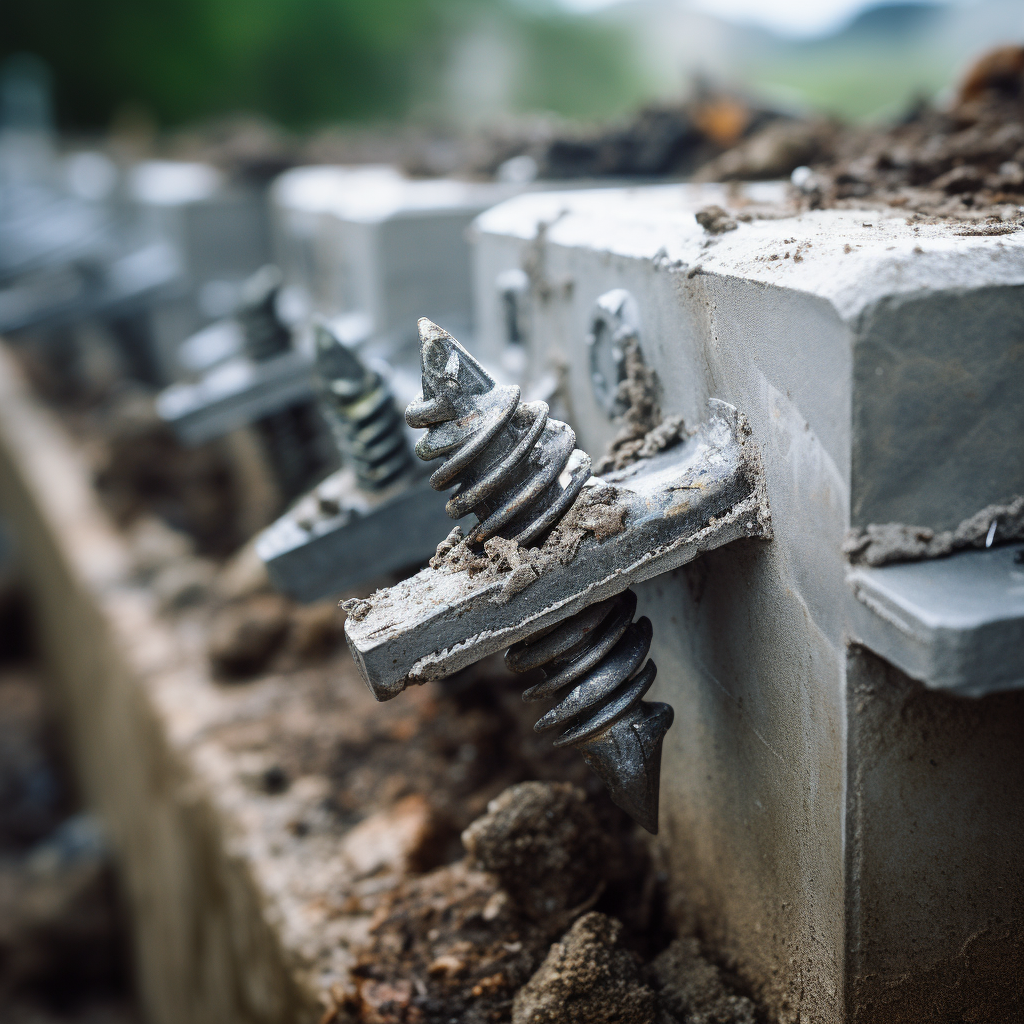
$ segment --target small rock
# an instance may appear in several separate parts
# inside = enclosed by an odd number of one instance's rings
[[[245,602],[230,605],[221,610],[214,619],[210,629],[207,645],[208,655],[215,675],[226,678],[240,678],[253,675],[262,670],[282,646],[290,626],[290,606],[284,598],[274,594],[256,595]]]
[[[738,225],[722,207],[715,205],[709,205],[698,211],[694,216],[697,221],[708,233],[717,234],[736,229]]]
[[[622,924],[603,914],[592,912],[580,918],[559,942],[555,943],[537,972],[514,996],[511,1024],[652,1024],[658,1018],[657,996],[641,979],[637,962],[632,954],[618,945]]]
[[[341,854],[351,865],[354,872],[360,876],[367,876],[385,869],[403,872],[420,872],[436,866],[440,861],[447,846],[447,840],[452,833],[439,818],[428,800],[419,793],[407,797],[387,810],[371,815],[347,833],[341,845]]]
[[[462,840],[470,859],[484,869],[494,872],[515,904],[536,920],[579,908],[598,893],[608,855],[604,836],[583,791],[567,783],[526,782],[509,788],[489,803],[487,813],[464,830]]]
[[[717,967],[702,955],[700,944],[694,937],[674,940],[649,966],[648,973],[660,993],[661,1002],[664,1008],[686,1024],[757,1024],[756,1008],[751,1000],[730,990]]]

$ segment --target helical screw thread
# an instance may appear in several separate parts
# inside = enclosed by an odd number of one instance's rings
[[[268,265],[261,268],[244,282],[235,315],[242,328],[246,355],[255,361],[264,361],[282,354],[291,348],[291,332],[281,321],[277,312],[277,299],[283,285],[283,276],[276,266]]]
[[[314,408],[307,402],[302,402],[266,416],[257,425],[283,499],[289,500],[313,484],[323,467],[316,448],[317,425]],[[284,354],[292,348],[291,330],[280,320],[277,311],[277,300],[283,284],[283,276],[277,266],[265,265],[244,282],[235,315],[242,328],[245,354],[255,362],[262,362]]]
[[[589,607],[553,629],[515,644],[505,655],[506,666],[518,673],[541,669],[545,677],[522,694],[525,701],[557,699],[558,703],[535,724],[535,731],[562,730],[553,743],[557,747],[575,747],[609,789],[613,799],[653,834],[657,832],[661,748],[664,735],[673,722],[673,710],[668,704],[642,701],[657,675],[654,661],[646,661],[653,633],[649,618],[633,621],[638,599],[631,589]]]
[[[444,459],[429,481],[437,489],[456,488],[446,508],[453,519],[474,512],[479,520],[466,539],[475,546],[496,535],[524,546],[540,542],[570,508],[590,475],[591,458],[575,447],[575,433],[563,422],[550,418],[544,402],[522,403],[518,386],[500,386],[452,336],[425,318],[419,321],[423,391],[405,412],[409,426],[428,429],[414,449],[422,460]],[[674,715],[670,705],[642,701],[657,674],[654,662],[645,662],[653,634],[648,618],[632,622],[638,599],[629,589],[511,647],[505,657],[510,669],[519,672],[543,668],[544,680],[525,691],[524,700],[561,699],[534,727],[539,731],[563,727],[554,745],[575,747],[608,788],[613,800],[652,833],[657,833],[661,746]]]
[[[590,476],[590,457],[575,447],[575,434],[567,424],[549,417],[546,402],[522,403],[518,386],[500,386],[454,337],[424,317],[418,322],[421,345],[422,393],[406,410],[406,421],[411,427],[428,429],[414,448],[422,460],[444,459],[429,479],[436,490],[456,489],[445,509],[454,520],[474,512],[479,520],[468,536],[468,543],[477,547],[490,537],[498,536],[526,546],[539,542],[567,511]]]
[[[411,471],[414,464],[409,439],[390,388],[379,374],[365,365],[353,351],[337,335],[326,321],[318,321],[315,326],[316,352],[315,379],[320,396],[321,411],[331,428],[340,452],[352,462],[360,486],[371,491],[386,488]]]

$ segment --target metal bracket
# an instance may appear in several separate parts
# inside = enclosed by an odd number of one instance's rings
[[[942,558],[875,568],[859,567],[850,571],[847,578],[857,600],[852,609],[853,627],[862,643],[929,688],[944,689],[970,697],[1024,687],[1024,564],[1016,560],[1024,556],[1024,545],[1015,544],[977,551],[965,551]]]
[[[346,621],[347,643],[364,679],[378,701],[394,698],[409,684],[441,678],[551,626],[637,583],[681,566],[707,551],[743,537],[771,537],[768,508],[759,488],[759,475],[749,447],[747,423],[734,407],[713,399],[709,404],[709,417],[695,434],[676,447],[602,478],[600,482],[614,486],[625,509],[624,530],[601,541],[586,536],[571,562],[563,564],[555,557],[525,589],[509,595],[509,571],[471,573],[429,568],[362,603]]]
[[[438,540],[450,526],[442,500],[423,477],[410,484],[407,478],[382,492],[370,492],[359,488],[353,468],[347,467],[333,474],[258,536],[255,547],[257,555],[265,563],[274,588],[300,601],[310,602],[344,590],[371,579],[424,561],[434,553]]]
[[[436,550],[438,540],[449,528],[443,497],[429,486],[423,466],[413,458],[409,430],[396,407],[392,392],[379,373],[364,364],[332,323],[321,319],[314,326],[316,354],[314,385],[319,394],[320,410],[334,431],[336,444],[348,465],[322,482],[259,536],[255,547],[277,589],[301,601],[318,600],[380,575],[426,561]]]

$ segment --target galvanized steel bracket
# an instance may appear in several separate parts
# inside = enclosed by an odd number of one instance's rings
[[[741,538],[770,538],[771,526],[756,455],[744,417],[731,405],[712,399],[708,418],[694,435],[670,449],[592,482],[613,485],[625,510],[623,530],[601,541],[586,535],[571,561],[563,565],[555,554],[538,569],[540,575],[521,591],[509,594],[510,571],[476,573],[430,568],[360,603],[350,611],[345,628],[348,645],[365,681],[378,701],[393,698],[409,684],[442,678],[636,584],[681,566],[707,551]]]

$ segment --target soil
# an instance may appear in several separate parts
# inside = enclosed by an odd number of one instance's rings
[[[842,207],[897,207],[915,216],[995,224],[986,233],[998,233],[1003,222],[1018,222],[1024,197],[1024,47],[1004,47],[984,55],[968,72],[954,102],[945,110],[921,102],[894,126],[871,130],[846,129],[835,133],[827,158],[806,162],[813,173],[798,176],[796,201],[805,208]]]
[[[363,945],[347,937],[349,980],[326,986],[324,1020],[382,1022],[602,1020],[620,1003],[631,1008],[625,1020],[677,1021],[658,996],[659,981],[642,973],[672,940],[659,873],[635,824],[614,804],[574,750],[557,750],[532,728],[537,713],[520,698],[526,682],[492,658],[444,681],[413,688],[398,701],[378,705],[362,684],[341,639],[342,614],[331,601],[304,608],[269,592],[266,576],[253,569],[245,549],[229,562],[197,555],[203,534],[170,526],[142,502],[125,527],[137,579],[157,592],[171,569],[189,568],[188,598],[153,602],[182,634],[202,637],[216,677],[236,695],[229,714],[211,724],[204,735],[245,768],[253,793],[275,801],[286,843],[330,842],[354,881],[325,897],[332,913],[371,924]],[[109,866],[102,859],[68,891],[69,918],[90,941],[89,956],[80,955],[76,970],[98,963],[116,933]],[[614,488],[581,507],[575,532],[616,530]],[[105,981],[112,1023],[131,1019],[124,989]],[[40,946],[49,958],[67,947],[51,930]],[[510,553],[493,549],[486,556],[499,562]],[[69,812],[63,805],[52,813],[58,823]],[[32,833],[49,835],[49,820]]]
[[[963,521],[954,530],[940,531],[901,524],[872,524],[863,529],[850,531],[843,544],[843,550],[852,564],[876,567],[894,563],[942,557],[966,548],[979,548],[1024,539],[1024,496],[1018,496],[1006,503],[987,506]]]

